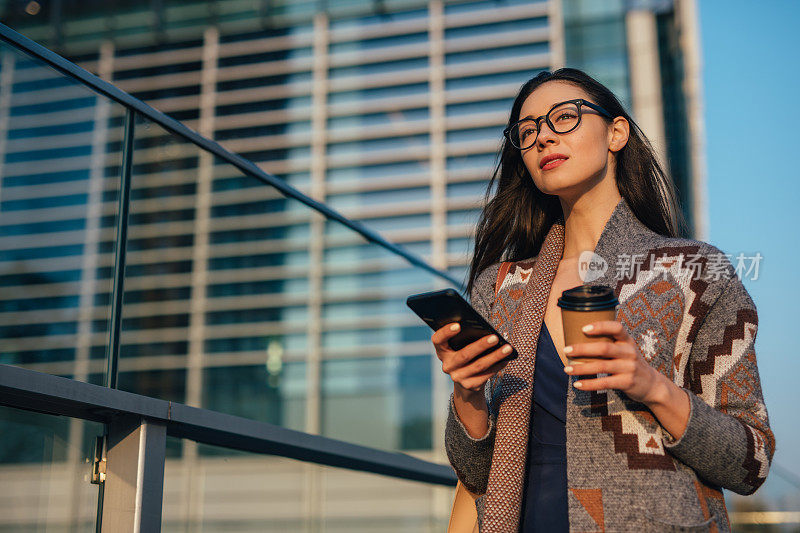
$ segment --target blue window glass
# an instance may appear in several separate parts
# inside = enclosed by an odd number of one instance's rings
[[[40,298],[27,298],[0,300],[0,312],[19,312],[40,310],[47,309],[56,309],[77,308],[79,304],[79,295],[69,295],[67,296],[52,296]],[[11,290],[19,291],[21,296],[24,292],[24,288],[20,287],[4,291],[6,297],[8,296]]]
[[[205,352],[210,353],[246,352],[262,352],[266,353],[271,342],[276,340],[280,342],[284,352],[293,352],[304,353],[307,349],[307,339],[305,334],[282,335],[278,337],[271,336],[243,337],[220,338],[208,339],[205,342]]]
[[[477,10],[489,10],[511,6],[520,5],[525,6],[531,4],[531,0],[482,0],[478,1],[460,3],[445,4],[445,14],[452,14],[473,12]],[[532,0],[540,2],[544,0]]]
[[[424,5],[421,9],[417,9],[402,11],[392,11],[390,15],[382,13],[371,14],[355,18],[350,17],[339,19],[333,19],[331,22],[331,29],[342,29],[363,28],[378,25],[385,24],[389,16],[392,22],[396,21],[417,20],[427,17],[429,13],[423,2],[417,2]]]
[[[353,115],[342,117],[336,117],[328,119],[328,130],[331,131],[339,129],[345,129],[362,127],[377,126],[383,125],[393,127],[407,121],[427,120],[429,116],[429,109],[427,108],[409,109],[387,112],[382,112],[357,115]]]
[[[477,224],[480,213],[476,208],[471,210],[467,210],[451,211],[447,213],[447,222],[448,226],[455,225],[465,225],[473,227]]]
[[[0,202],[0,211],[14,211],[73,206],[86,204],[88,196],[87,194],[74,194],[67,195],[48,197],[31,198],[16,200],[7,200]]]
[[[173,341],[171,342],[158,342],[131,344],[123,344],[120,348],[120,357],[141,357],[171,355],[184,355],[188,353],[188,342],[184,341]],[[106,347],[101,347],[104,351]]]
[[[445,30],[445,39],[458,38],[468,38],[473,39],[483,37],[493,37],[499,34],[516,31],[543,29],[548,28],[548,21],[547,17],[536,17],[478,25],[449,28]]]
[[[66,135],[90,132],[94,129],[94,123],[89,121],[80,123],[58,124],[26,128],[12,129],[8,130],[8,137],[10,140],[15,139],[34,138],[48,136]]]
[[[75,348],[57,348],[54,349],[27,350],[0,352],[0,363],[16,365],[42,363],[46,362],[67,361],[75,360]]]
[[[9,113],[10,116],[15,117],[37,114],[51,113],[64,111],[81,109],[94,106],[96,101],[96,97],[91,96],[66,100],[45,102],[35,104],[12,106]]]
[[[74,181],[88,180],[89,176],[89,169],[78,169],[78,170],[28,174],[13,176],[8,176],[3,179],[3,186],[8,187],[36,185]]]
[[[306,223],[300,225],[282,226],[278,226],[254,228],[246,228],[212,232],[209,239],[212,244],[216,244],[262,240],[270,240],[292,238],[308,238],[309,234],[309,227]]]
[[[32,272],[28,272],[17,274],[12,274],[0,275],[0,287],[8,287],[71,282],[79,281],[81,278],[81,270],[68,270],[66,271]]]
[[[473,89],[480,87],[488,87],[498,85],[513,85],[516,89],[529,79],[534,76],[543,69],[531,69],[533,70],[516,71],[463,77],[448,79],[444,82],[446,90]]]
[[[399,177],[412,175],[425,176],[430,172],[430,167],[428,161],[404,161],[395,163],[333,168],[328,171],[327,180],[332,181],[371,180],[385,178],[395,179]]]
[[[5,338],[42,337],[53,335],[73,335],[77,333],[77,322],[55,322],[53,323],[19,324],[11,326],[0,326],[0,338]]]
[[[393,73],[404,70],[421,69],[428,67],[428,57],[413,57],[406,59],[397,59],[393,61],[383,61],[376,63],[367,63],[363,65],[357,65],[349,67],[337,67],[330,70],[329,76],[333,80],[350,76],[369,76]],[[364,89],[363,92],[368,96],[375,98],[379,98],[380,92],[376,89]],[[414,86],[409,85],[406,94],[412,91],[416,90]]]
[[[37,259],[81,255],[83,252],[83,245],[79,244],[71,245],[52,246],[41,248],[29,248],[5,250],[0,250],[0,261],[21,261]]]
[[[447,186],[447,198],[470,198],[481,199],[484,197],[489,181],[488,180],[475,182],[449,183]]]
[[[448,131],[446,137],[448,143],[454,143],[476,141],[484,141],[489,145],[493,145],[499,149],[503,136],[501,127],[497,127],[473,128],[461,130]]]
[[[287,265],[298,265],[302,266],[308,264],[308,255],[307,251],[265,254],[251,254],[240,256],[232,256],[214,257],[209,259],[208,266],[209,270],[216,270],[237,269]]]
[[[271,280],[240,282],[236,283],[213,284],[208,286],[208,297],[219,297],[237,296],[259,294],[302,293],[308,290],[308,278],[300,278],[291,280]]]
[[[328,204],[335,209],[340,209],[348,207],[370,207],[403,202],[415,201],[426,202],[430,200],[430,187],[421,187],[419,188],[397,189],[389,191],[372,191],[359,193],[355,193],[332,195],[328,197]]]
[[[19,224],[0,226],[0,236],[30,235],[35,234],[60,232],[65,231],[75,231],[84,230],[86,223],[85,219],[70,219],[64,220],[45,222],[34,222]]]
[[[547,54],[549,51],[549,42],[541,42],[539,43],[529,43],[503,47],[484,49],[474,51],[458,52],[448,54],[444,57],[446,65],[453,65],[462,64],[474,61],[501,60],[518,57],[529,57],[538,54]]]
[[[330,53],[333,54],[361,51],[370,51],[384,49],[396,46],[427,43],[428,37],[427,32],[420,32],[401,35],[396,35],[365,40],[345,42],[333,43],[330,48]]]
[[[477,113],[500,112],[506,114],[510,113],[513,102],[513,98],[505,98],[507,99],[487,100],[454,104],[450,104],[446,106],[446,114],[448,117],[455,116],[463,116]]]
[[[448,157],[446,164],[447,171],[485,169],[488,171],[493,169],[496,155],[493,151],[492,153],[475,154],[453,157]]]

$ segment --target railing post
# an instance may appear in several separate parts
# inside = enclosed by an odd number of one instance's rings
[[[161,527],[164,467],[166,444],[166,425],[162,422],[157,422],[137,417],[122,417],[108,424],[106,460],[106,475],[104,485],[104,498],[102,512],[102,532],[126,533],[131,532],[159,532]]]
[[[109,335],[107,365],[106,386],[110,388],[117,388],[123,298],[124,294],[124,281],[126,261],[126,252],[130,199],[131,179],[135,117],[135,111],[130,108],[126,108],[126,112],[118,209],[116,236],[113,291],[112,298],[111,321]]]

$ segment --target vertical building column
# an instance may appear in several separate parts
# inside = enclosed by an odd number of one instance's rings
[[[312,211],[310,221],[309,262],[308,278],[309,282],[306,375],[306,432],[313,434],[321,434],[321,377],[322,355],[321,341],[322,331],[322,302],[324,267],[325,217],[316,211]],[[311,125],[311,197],[321,202],[325,202],[326,190],[327,114],[329,33],[329,20],[326,11],[320,10],[315,14],[314,19]],[[321,531],[322,493],[320,467],[306,463],[304,467],[306,475],[305,501],[306,531]]]
[[[686,103],[687,121],[689,128],[689,146],[688,151],[691,187],[691,221],[694,231],[693,237],[700,240],[708,240],[709,227],[707,195],[704,122],[703,117],[702,62],[701,43],[698,26],[699,20],[696,0],[682,0],[675,2],[676,20],[679,30],[679,39],[683,60],[683,91]]]
[[[627,11],[626,16],[627,49],[629,64],[632,109],[634,118],[653,145],[663,167],[667,169],[666,144],[664,122],[658,39],[655,14],[643,9]]]
[[[15,54],[9,51],[5,51],[0,58],[0,64],[1,68],[0,77],[0,198],[2,198],[2,178],[4,175],[4,161],[5,157],[8,132],[8,123],[13,84],[15,65]]]
[[[430,154],[431,222],[431,262],[435,268],[443,270],[448,269],[447,252],[447,197],[446,166],[445,63],[444,13],[441,0],[431,0],[429,4],[429,93]]]
[[[207,289],[210,219],[214,158],[209,152],[201,149],[199,157],[195,201],[194,239],[192,266],[189,335],[187,363],[186,404],[199,408],[202,402],[205,336],[205,314],[207,303]],[[217,65],[219,53],[219,32],[217,26],[208,26],[204,33],[199,110],[199,133],[208,138],[214,138],[214,127],[217,73]],[[202,501],[203,493],[197,461],[197,445],[194,441],[184,440],[183,445],[182,478],[182,494],[184,499],[181,506],[182,523],[199,523],[202,519],[203,508]]]
[[[431,0],[429,4],[429,95],[431,220],[431,263],[437,268],[445,271],[448,267],[447,246],[447,188],[446,165],[446,115],[444,9],[442,0]],[[446,419],[446,411],[437,407],[449,405],[449,378],[442,373],[440,363],[437,358],[433,356],[432,361],[434,411],[433,422],[433,447],[435,460],[446,459],[443,454],[444,447],[443,430]],[[444,287],[444,281],[436,281],[437,286]]]
[[[447,242],[448,238],[447,225],[447,187],[446,162],[447,158],[446,139],[447,128],[446,120],[445,21],[444,7],[442,0],[432,0],[428,2],[429,12],[428,20],[429,60],[429,108],[431,215],[431,254],[430,261],[433,266],[441,270],[447,270],[448,266]],[[444,446],[444,431],[452,382],[447,375],[442,372],[441,363],[432,351],[431,361],[432,405],[432,443],[431,460],[438,462],[447,462]],[[452,490],[436,486],[432,489],[431,515],[438,519],[446,520],[452,495]],[[437,289],[447,286],[444,281],[436,280]]]
[[[97,291],[97,270],[99,262],[98,245],[101,239],[101,221],[103,205],[103,193],[107,160],[108,126],[112,105],[108,98],[97,95],[94,108],[91,155],[89,172],[86,220],[83,247],[78,315],[78,330],[73,375],[75,380],[86,381],[89,375],[93,334],[92,327],[95,316],[95,295]],[[84,421],[72,418],[70,422],[69,435],[69,455],[67,463],[73,469],[68,477],[76,484],[71,492],[70,524],[77,520],[77,511],[83,507],[78,500],[82,492],[77,485],[87,483],[77,474],[81,458]],[[97,66],[97,75],[108,82],[112,79],[115,48],[112,41],[106,40],[100,44]]]
[[[548,5],[548,26],[550,33],[550,64],[552,70],[564,67],[566,62],[566,55],[564,35],[564,25],[562,9],[562,0],[549,0]]]

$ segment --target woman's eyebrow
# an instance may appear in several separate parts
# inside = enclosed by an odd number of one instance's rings
[[[564,103],[562,102],[557,102],[550,106],[547,111],[541,115],[528,115],[519,119],[520,120],[530,119],[534,119],[540,116],[545,115],[561,103]]]

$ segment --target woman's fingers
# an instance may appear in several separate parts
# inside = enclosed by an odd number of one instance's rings
[[[591,326],[590,329],[582,329],[582,331],[588,335],[605,335],[614,337],[617,341],[627,341],[631,338],[621,322],[615,320],[607,321],[596,321],[583,327],[585,328]]]
[[[625,390],[630,389],[633,385],[633,375],[628,373],[624,373],[608,376],[600,377],[592,379],[585,379],[574,383],[574,386],[580,390],[593,391],[608,389],[614,389]]]
[[[449,351],[451,350],[448,343],[449,340],[460,332],[460,324],[456,323],[452,323],[444,326],[435,331],[432,335],[431,340],[435,347],[440,360],[443,358],[439,351]]]
[[[613,374],[628,372],[633,372],[635,369],[635,363],[633,360],[621,359],[610,359],[605,361],[596,361],[572,364],[565,367],[565,371],[571,375],[593,375],[602,373]]]
[[[453,371],[468,364],[477,357],[498,344],[499,339],[496,335],[492,334],[483,337],[473,342],[459,350],[452,352],[450,357],[443,358],[443,371],[449,374]]]
[[[486,381],[503,368],[509,362],[505,359],[514,349],[509,345],[497,346],[500,341],[497,335],[491,334],[485,336],[456,351],[450,347],[449,340],[456,336],[461,330],[459,323],[451,323],[440,328],[432,334],[431,340],[436,350],[437,356],[442,362],[442,370],[463,388],[478,391],[482,388]],[[488,353],[492,348],[496,348]]]
[[[480,375],[485,373],[500,362],[507,364],[507,361],[503,361],[512,351],[512,346],[507,344],[489,353],[477,358],[471,362],[449,373],[451,377],[454,381],[460,381]],[[488,374],[487,379],[492,375]]]
[[[488,367],[486,370],[465,378],[460,381],[460,385],[465,388],[475,391],[480,391],[488,380],[504,368],[509,362],[508,360],[502,359],[501,360]]]
[[[627,359],[636,359],[637,353],[632,344],[625,342],[587,342],[585,343],[576,343],[565,347],[565,353],[569,358],[590,357],[612,359],[622,358]]]

